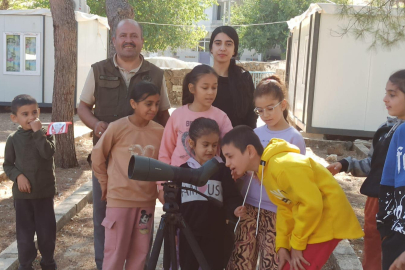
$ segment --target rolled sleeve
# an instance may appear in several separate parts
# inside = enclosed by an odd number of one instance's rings
[[[167,87],[166,83],[165,76],[163,76],[161,89],[160,98],[160,105],[159,109],[160,111],[164,111],[170,109],[171,107],[171,106],[168,95]]]
[[[90,105],[94,105],[95,103],[95,99],[94,95],[95,89],[95,82],[93,68],[91,68],[86,79],[85,83],[80,96],[80,100]]]

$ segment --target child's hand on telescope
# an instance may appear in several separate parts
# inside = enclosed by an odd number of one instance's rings
[[[240,206],[238,207],[234,210],[234,214],[236,217],[240,217],[242,219],[246,218],[247,214],[246,211],[246,207],[244,206]]]

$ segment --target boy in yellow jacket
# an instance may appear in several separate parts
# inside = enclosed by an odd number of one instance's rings
[[[340,240],[359,238],[364,235],[360,225],[342,189],[328,170],[321,165],[309,158],[299,154],[299,149],[283,140],[274,138],[264,150],[259,139],[249,126],[238,126],[226,134],[222,141],[222,150],[226,160],[226,166],[230,168],[235,175],[242,175],[249,170],[255,172],[261,181],[271,201],[277,206],[276,237],[276,249],[279,259],[279,269],[288,270],[321,269]],[[243,205],[239,209],[239,216],[243,218],[245,210]]]

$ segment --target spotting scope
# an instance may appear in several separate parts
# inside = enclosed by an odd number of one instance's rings
[[[214,157],[198,169],[184,168],[172,166],[157,160],[150,158],[136,155],[132,155],[128,168],[128,176],[130,179],[144,181],[172,181],[178,183],[188,183],[200,187],[206,185],[210,177],[218,171],[219,167],[219,163]]]

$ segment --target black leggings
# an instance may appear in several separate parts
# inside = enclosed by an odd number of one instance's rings
[[[213,235],[213,233],[203,235],[194,235],[195,238],[204,255],[204,256],[212,270],[220,270],[224,269],[223,263],[224,257],[224,247],[223,236]],[[181,269],[192,270],[199,270],[199,265],[183,233],[180,233],[180,241],[179,245],[180,257],[180,263]]]
[[[398,257],[405,251],[405,235],[401,233],[397,232],[393,232],[385,238],[382,243],[382,251],[383,255],[382,258],[383,270],[388,270],[391,265],[396,259]]]

